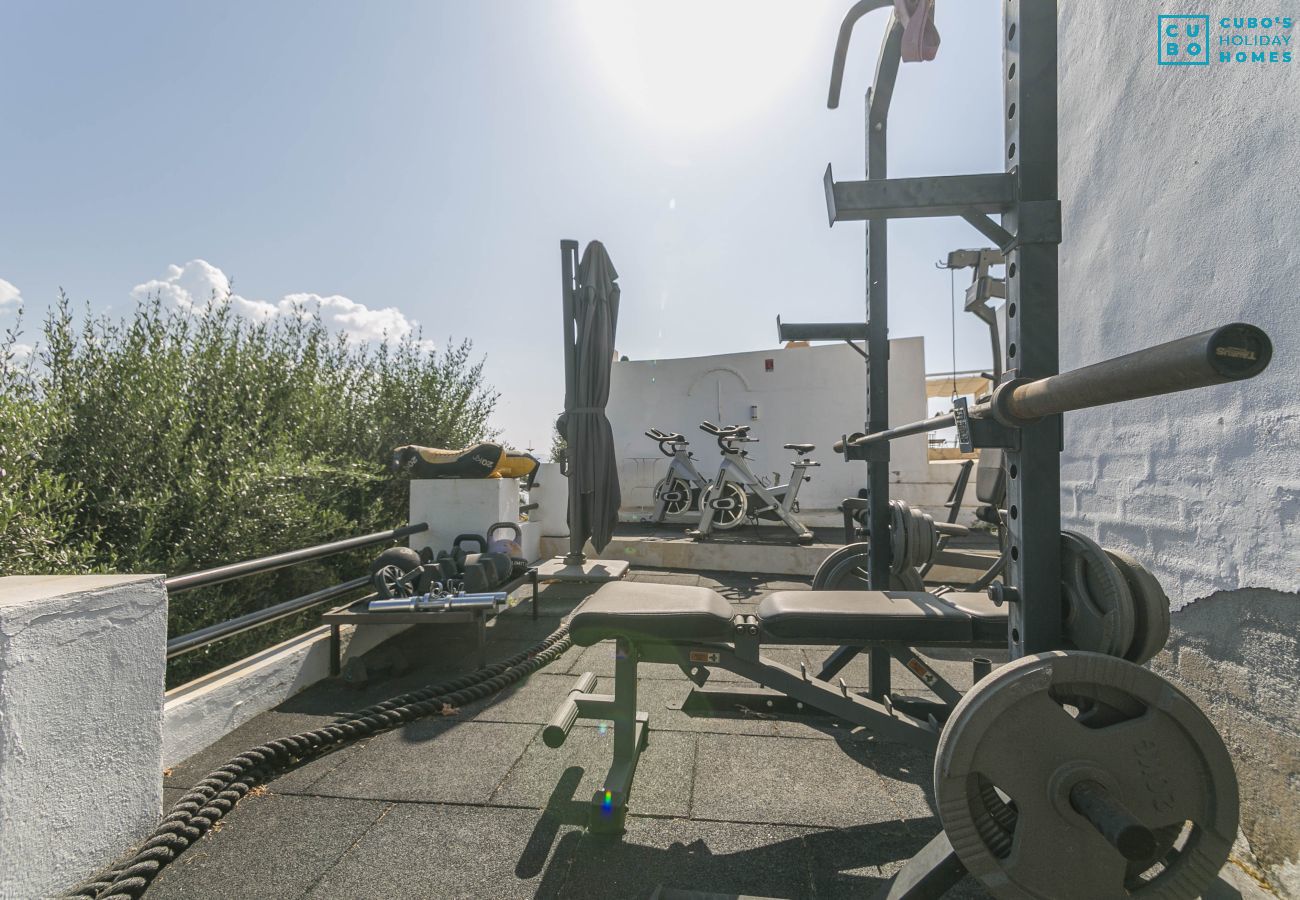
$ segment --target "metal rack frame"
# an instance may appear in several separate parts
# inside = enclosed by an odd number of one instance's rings
[[[866,222],[867,434],[888,431],[888,221],[895,218],[960,217],[999,247],[1006,257],[1007,336],[1002,381],[1056,375],[1059,369],[1057,248],[1061,238],[1057,167],[1057,0],[1006,0],[1003,17],[1004,134],[1005,170],[1000,173],[896,179],[887,178],[888,115],[901,58],[902,25],[892,13],[865,101],[866,160],[864,181],[836,181],[829,164],[823,178],[829,222]],[[1063,610],[1060,586],[1060,457],[1063,435],[1059,413],[1017,428],[990,422],[972,433],[973,446],[1007,448],[1009,544],[1004,596],[1013,600],[1007,643],[1012,659],[1061,647]],[[881,890],[879,897],[933,897],[941,895],[965,873],[942,831]],[[845,448],[846,458],[867,461],[867,526],[872,536],[888,534],[890,518],[888,477],[889,445],[885,440]],[[888,0],[859,0],[844,18],[837,44],[828,107],[837,108],[849,41],[854,24],[867,13],[894,5]],[[872,589],[889,589],[889,540],[871,540],[868,571]],[[890,692],[889,655],[878,647],[870,651],[871,697]],[[819,677],[832,677],[857,654],[859,648],[841,647],[827,661]]]

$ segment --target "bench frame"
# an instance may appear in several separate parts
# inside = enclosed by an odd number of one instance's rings
[[[545,744],[553,748],[560,747],[578,718],[613,722],[613,759],[605,779],[592,798],[589,827],[592,832],[622,834],[633,780],[640,755],[648,745],[649,713],[637,709],[638,666],[642,662],[677,665],[697,687],[695,694],[705,685],[711,668],[724,669],[757,683],[773,693],[712,691],[711,710],[753,704],[733,701],[761,697],[763,713],[775,715],[825,713],[869,730],[883,738],[897,740],[934,751],[949,706],[945,703],[897,703],[886,694],[877,699],[855,693],[841,682],[835,685],[761,655],[762,644],[809,645],[819,642],[804,640],[765,640],[759,619],[751,614],[739,614],[732,619],[732,642],[696,642],[614,636],[616,652],[614,694],[591,693],[597,680],[593,672],[584,672],[542,733]],[[902,643],[880,644],[902,661],[915,657],[914,650]],[[767,699],[788,698],[780,710],[766,706]],[[943,685],[957,697],[957,691],[940,678]]]

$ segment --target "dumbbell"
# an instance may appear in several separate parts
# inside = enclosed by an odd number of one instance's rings
[[[489,588],[509,580],[513,565],[512,560],[505,554],[489,552],[487,539],[479,534],[465,533],[457,536],[453,541],[453,546],[450,555],[462,572],[466,571],[468,566],[478,563],[487,563],[489,575]],[[464,545],[471,541],[478,545],[478,552],[468,552]]]

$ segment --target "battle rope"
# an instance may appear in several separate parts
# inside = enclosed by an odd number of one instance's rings
[[[161,870],[205,834],[252,788],[270,781],[292,767],[363,738],[436,714],[447,714],[455,708],[491,696],[554,661],[572,645],[567,625],[563,625],[537,645],[505,660],[456,679],[405,693],[339,718],[336,722],[310,731],[267,742],[242,753],[208,775],[174,804],[168,815],[132,856],[114,864],[65,896],[99,900],[134,900],[142,895]]]

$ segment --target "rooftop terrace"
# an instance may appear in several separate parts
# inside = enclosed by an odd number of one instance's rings
[[[613,644],[571,650],[530,679],[448,717],[422,720],[304,764],[244,799],[215,829],[165,869],[149,891],[149,897],[649,897],[657,887],[759,897],[828,898],[868,896],[936,833],[931,766],[926,753],[839,726],[829,718],[778,721],[754,715],[700,718],[679,709],[691,685],[674,666],[642,664],[641,704],[651,715],[651,738],[640,767],[626,834],[620,839],[585,832],[589,799],[609,761],[605,729],[581,721],[564,747],[555,751],[542,744],[540,730],[572,686],[576,673],[594,671],[607,689],[613,672]],[[345,712],[475,667],[472,636],[455,630],[415,628],[372,652],[377,666],[404,657],[411,667],[356,688],[338,679],[323,682],[242,726],[210,748],[166,772],[166,803],[238,752],[265,740],[323,725]],[[496,618],[490,628],[489,657],[500,660],[548,635],[595,586],[554,584],[544,587],[537,621],[520,606]],[[766,591],[807,588],[805,578],[643,569],[630,574],[631,580],[702,585],[719,591],[740,612],[753,611]],[[931,655],[933,665],[960,689],[970,686],[970,664],[955,652]],[[820,662],[826,648],[776,647],[767,652],[786,664]],[[1259,896],[1243,876],[1235,887],[1221,880],[1212,897]],[[859,660],[842,675],[851,688],[866,686],[865,665]],[[969,876],[950,897],[987,896]],[[899,667],[897,684],[916,686]],[[1242,874],[1229,864],[1221,879]]]

